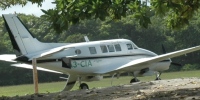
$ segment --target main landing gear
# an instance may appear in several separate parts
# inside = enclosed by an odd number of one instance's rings
[[[156,80],[161,80],[161,78],[160,77],[162,73],[161,72],[157,72],[156,77],[155,81]]]
[[[85,89],[83,90],[88,89],[89,89],[89,86],[85,83],[81,83],[79,87],[79,89]]]
[[[140,80],[139,81],[134,73],[132,73],[134,77],[134,78],[130,80],[130,84],[131,83],[139,82]]]
[[[85,83],[81,83],[81,77],[78,77],[79,85],[80,83],[79,89],[85,89],[83,90],[88,89],[89,89],[89,86]]]
[[[129,81],[131,82],[129,83],[133,83],[141,81],[139,80],[135,77]]]

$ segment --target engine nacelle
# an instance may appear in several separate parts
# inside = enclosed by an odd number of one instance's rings
[[[169,67],[171,63],[169,62],[160,62],[153,65],[154,66],[149,67],[149,69],[155,71],[162,72],[169,69]]]
[[[150,70],[148,69],[150,68],[146,68],[144,69],[143,69],[139,71],[135,71],[134,74],[134,75],[138,77],[149,76],[154,75],[156,71]]]
[[[81,80],[84,81],[89,81],[87,82],[92,81],[99,81],[104,78],[102,77],[104,76],[97,75],[95,76],[90,76],[82,77]]]

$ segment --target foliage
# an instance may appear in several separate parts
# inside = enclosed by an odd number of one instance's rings
[[[196,70],[200,69],[199,64],[185,64],[182,68],[181,70],[183,71]]]
[[[43,9],[43,12],[47,15],[45,15],[52,23],[53,21],[52,26],[53,26],[55,30],[63,30],[71,24],[75,24],[79,22],[80,20],[91,19],[99,19],[103,21],[108,17],[110,17],[112,21],[113,20],[119,20],[128,15],[134,15],[134,18],[136,18],[141,26],[147,28],[149,24],[151,24],[150,16],[151,17],[152,17],[152,13],[159,16],[164,18],[167,24],[167,26],[173,29],[180,28],[188,24],[189,24],[189,19],[191,19],[195,13],[199,8],[200,1],[196,0],[149,0],[149,2],[148,2],[144,0],[82,0],[84,1],[76,0],[55,0],[56,8],[45,11]]]
[[[15,5],[22,5],[22,7],[26,5],[28,1],[32,2],[33,3],[37,3],[39,7],[40,5],[41,7],[41,3],[45,0],[1,0],[0,3],[0,9],[6,10],[5,9]]]
[[[165,23],[169,28],[174,29],[179,29],[189,24],[189,20],[192,19],[198,10],[200,5],[200,1],[198,0],[55,0],[54,4],[56,4],[56,7],[52,9],[46,10],[41,10],[45,13],[44,17],[50,21],[51,23],[50,22],[51,27],[55,29],[59,33],[68,29],[71,25],[72,24],[77,24],[77,23],[87,19],[99,19],[102,21],[106,20],[107,16],[112,21],[120,20],[124,17],[127,17],[128,15],[132,15],[141,26],[146,28],[151,24],[151,20],[150,20],[152,16],[157,15],[166,21],[165,22]],[[29,2],[36,3],[41,7],[41,3],[45,0],[3,0],[5,1],[0,1],[0,8],[5,9],[11,6],[11,5],[15,5],[19,4],[23,6],[29,1]]]

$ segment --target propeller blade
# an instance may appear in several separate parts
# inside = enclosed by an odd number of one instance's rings
[[[163,54],[166,54],[166,51],[164,45],[162,43],[162,50]]]
[[[176,66],[180,66],[181,68],[182,65],[178,63],[171,62],[172,65]]]
[[[182,65],[178,63],[176,63],[172,61],[171,64],[172,65],[176,66],[180,66],[181,68]],[[162,45],[162,50],[163,54],[166,54],[167,53],[165,48],[163,44]]]

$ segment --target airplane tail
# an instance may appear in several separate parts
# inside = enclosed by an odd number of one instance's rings
[[[23,55],[36,52],[39,51],[48,49],[52,48],[52,47],[51,43],[43,43],[37,40],[26,27],[18,17],[16,14],[4,14],[2,15],[5,22],[5,25],[9,34],[11,40],[12,46],[13,44],[13,49],[17,51],[17,53],[16,51],[17,56]],[[52,46],[55,47],[55,46],[56,45]]]

